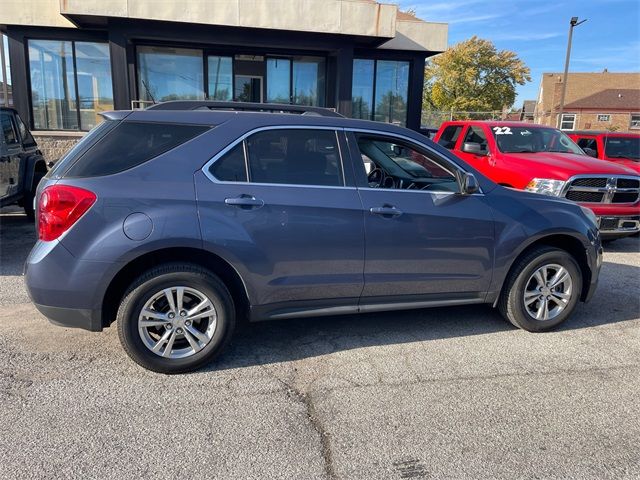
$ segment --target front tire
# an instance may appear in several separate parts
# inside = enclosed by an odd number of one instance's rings
[[[546,246],[541,246],[533,249],[520,258],[512,268],[508,276],[497,307],[504,317],[516,327],[532,332],[538,332],[552,329],[567,319],[572,313],[581,295],[583,281],[581,270],[574,257],[564,250]]]
[[[120,341],[130,358],[143,367],[158,373],[172,374],[192,371],[213,360],[223,349],[231,337],[235,326],[235,311],[232,298],[224,283],[211,272],[198,266],[184,263],[171,263],[151,269],[134,281],[126,292],[118,310],[117,321]]]

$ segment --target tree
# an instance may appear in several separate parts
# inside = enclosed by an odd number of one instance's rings
[[[501,110],[512,106],[515,100],[516,85],[522,85],[531,80],[530,70],[514,52],[506,50],[498,51],[492,42],[475,36],[455,45],[429,62],[425,68],[425,84],[423,100],[423,110],[485,111]]]

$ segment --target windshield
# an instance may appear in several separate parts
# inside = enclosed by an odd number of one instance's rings
[[[605,153],[608,158],[626,158],[636,160],[640,160],[640,137],[607,137],[605,145]]]
[[[559,130],[551,128],[505,127],[496,126],[491,129],[497,143],[499,150],[504,153],[526,153],[549,152],[570,153],[574,154],[585,155],[584,153],[569,137]]]

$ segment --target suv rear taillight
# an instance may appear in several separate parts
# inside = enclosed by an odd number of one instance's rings
[[[39,238],[44,241],[50,241],[56,239],[70,228],[95,202],[97,197],[93,192],[81,188],[65,185],[52,185],[44,189],[40,196],[38,207],[38,228]]]

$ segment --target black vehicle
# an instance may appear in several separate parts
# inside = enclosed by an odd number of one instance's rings
[[[24,208],[25,212],[30,219],[34,219],[34,207],[33,200],[37,186],[41,178],[45,176],[47,172],[46,163],[32,135],[15,110],[10,108],[0,107],[0,207],[17,203]]]

